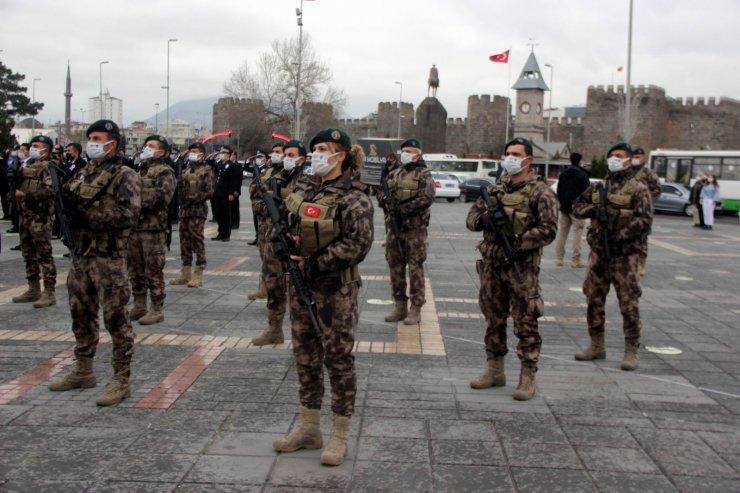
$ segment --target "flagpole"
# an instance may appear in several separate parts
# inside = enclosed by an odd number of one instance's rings
[[[631,135],[632,131],[631,126],[631,68],[632,46],[633,1],[634,0],[629,0],[629,5],[628,49],[627,58],[626,79],[625,96],[625,107],[624,136],[624,140],[628,142],[631,140]]]
[[[509,54],[507,58],[508,71],[507,82],[507,108],[505,128],[505,139],[504,146],[509,140],[509,123],[511,116],[511,100],[510,102],[511,86],[510,82],[511,76],[511,63],[510,59],[511,51],[511,46],[508,51]]]

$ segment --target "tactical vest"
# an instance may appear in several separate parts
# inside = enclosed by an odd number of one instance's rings
[[[608,227],[611,235],[627,226],[634,216],[634,210],[632,207],[633,196],[639,184],[638,180],[633,175],[618,192],[607,192],[606,197],[607,201],[606,208],[608,220]],[[600,195],[597,189],[592,194],[592,203],[598,206],[600,205]],[[592,221],[592,227],[597,230],[601,229],[598,221]]]
[[[164,170],[170,169],[169,165],[165,163],[160,162],[154,163],[148,168],[146,173],[142,178],[142,203],[152,203],[154,200],[157,192],[156,189],[156,184],[157,176]],[[149,210],[145,213],[150,217],[155,214],[161,227],[164,228],[168,214],[169,204],[158,210]],[[145,212],[143,211],[141,217],[144,217]]]
[[[19,189],[23,192],[34,192],[43,187],[43,182],[42,178],[43,174],[48,168],[48,161],[38,161],[21,169],[22,178]]]
[[[306,257],[314,256],[318,254],[330,244],[342,237],[342,226],[341,219],[338,214],[338,203],[342,197],[339,193],[326,193],[316,202],[308,202],[304,200],[303,195],[297,192],[289,193],[284,203],[289,213],[289,224],[293,225],[293,230],[301,237],[299,255]],[[340,277],[343,284],[360,280],[358,264],[346,269],[331,272],[326,276],[333,277]]]
[[[200,163],[193,168],[188,169],[183,175],[183,195],[186,200],[191,200],[196,197],[202,189],[207,171],[206,165]]]
[[[422,173],[427,168],[415,167],[412,171],[406,172],[402,167],[400,172],[395,173],[388,177],[389,192],[398,203],[402,203],[416,198],[420,192],[421,184],[427,182],[422,179]]]

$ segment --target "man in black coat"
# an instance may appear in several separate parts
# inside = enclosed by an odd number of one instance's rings
[[[221,146],[214,160],[214,167],[216,183],[213,199],[214,217],[218,224],[218,235],[210,239],[217,241],[222,241],[226,242],[230,241],[231,227],[231,208],[230,204],[234,199],[235,190],[234,175],[233,169],[237,164],[230,162],[230,156],[233,151],[229,146]]]
[[[233,151],[230,156],[232,177],[233,200],[230,202],[231,220],[231,229],[238,229],[240,222],[240,210],[239,212],[240,203],[239,198],[241,194],[241,189],[243,181],[243,167],[239,164],[237,152]]]
[[[574,152],[570,157],[571,165],[560,174],[557,186],[557,194],[560,206],[558,233],[556,245],[556,266],[564,266],[565,244],[572,224],[573,227],[573,238],[571,267],[576,268],[583,268],[588,266],[581,262],[581,248],[584,220],[575,218],[572,214],[572,204],[590,185],[589,174],[581,165],[582,155]]]

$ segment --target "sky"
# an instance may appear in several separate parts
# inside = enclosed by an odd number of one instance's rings
[[[437,96],[451,117],[465,117],[469,94],[508,94],[533,47],[547,84],[552,79],[552,107],[585,105],[588,85],[623,84],[626,78],[629,0],[306,0],[303,4],[304,33],[309,33],[318,55],[332,67],[335,85],[344,90],[348,101],[343,113],[358,119],[377,110],[377,102],[399,100],[399,80],[403,85],[403,100],[418,105],[427,94],[427,79],[432,63],[439,68],[440,85]],[[72,120],[82,119],[81,107],[87,112],[88,98],[99,95],[100,61],[110,61],[102,67],[103,90],[123,100],[124,124],[154,116],[156,102],[165,109],[168,38],[179,40],[170,44],[170,104],[185,100],[223,95],[223,83],[244,59],[253,63],[273,42],[297,36],[296,10],[301,0],[145,0],[109,2],[82,0],[0,0],[0,60],[14,71],[25,74],[30,98],[33,79],[37,77],[35,97],[46,104],[38,119],[45,124],[63,120],[66,68],[72,68]],[[736,0],[634,0],[631,83],[661,86],[670,97],[728,97],[740,100],[740,38],[737,34],[740,3]],[[510,65],[487,61],[489,56],[510,49]]]

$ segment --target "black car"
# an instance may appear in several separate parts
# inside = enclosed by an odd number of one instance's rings
[[[480,197],[480,190],[481,186],[487,186],[495,184],[495,178],[487,178],[472,178],[464,182],[461,186],[461,199],[463,202],[474,201]]]

